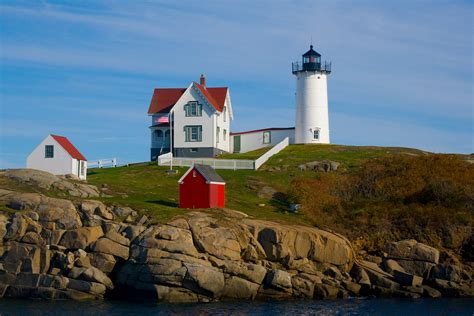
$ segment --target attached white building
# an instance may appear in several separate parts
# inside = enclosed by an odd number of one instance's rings
[[[240,132],[235,132],[231,133],[231,147],[233,153],[243,153],[259,149],[265,147],[272,147],[279,143],[288,137],[291,144],[294,143],[295,127],[290,127],[288,128],[270,128],[255,130]]]
[[[168,152],[172,149],[174,156],[181,157],[212,157],[225,152],[230,152],[230,124],[233,118],[229,89],[225,87],[206,87],[205,77],[201,74],[200,83],[193,82],[186,88],[163,88],[155,89],[147,114],[152,117],[151,134],[151,160],[156,160],[159,155]]]
[[[27,168],[46,171],[56,175],[66,175],[73,174],[82,180],[86,180],[87,172],[87,160],[66,137],[55,135],[48,135],[32,152],[27,158]]]

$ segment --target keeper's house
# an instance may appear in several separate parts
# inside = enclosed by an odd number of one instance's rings
[[[159,88],[155,89],[149,106],[148,115],[151,116],[152,123],[150,127],[151,133],[151,160],[156,160],[159,155],[172,151],[175,157],[213,157],[222,153],[231,151],[230,142],[230,124],[233,118],[231,102],[228,87],[207,87],[205,77],[201,74],[200,83],[193,82],[186,88]]]
[[[72,174],[82,180],[86,180],[87,172],[87,160],[66,137],[55,135],[48,135],[32,152],[27,158],[27,168],[46,171],[56,175],[68,175]]]

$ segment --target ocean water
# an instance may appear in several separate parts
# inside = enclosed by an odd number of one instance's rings
[[[274,301],[266,302],[228,302],[188,304],[141,303],[137,302],[105,301],[80,302],[68,301],[56,301],[22,300],[6,299],[0,300],[0,315],[105,315],[142,315],[146,316],[159,315],[268,315],[276,316],[287,315],[379,315],[387,316],[392,315],[474,315],[474,299],[444,299],[420,299],[416,300],[402,299],[364,299],[330,300],[325,301],[311,300]]]

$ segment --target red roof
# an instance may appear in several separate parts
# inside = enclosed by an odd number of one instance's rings
[[[175,104],[186,90],[186,88],[158,88],[160,89],[155,89],[149,107],[148,114],[153,114],[162,112],[167,114]]]
[[[51,135],[71,156],[73,158],[80,160],[87,161],[87,160],[75,147],[66,137],[55,135]]]
[[[287,130],[296,129],[293,127],[290,127],[286,128],[269,128],[254,130],[239,132],[231,132],[230,135],[239,135],[253,133],[267,131],[274,131],[283,130]]]
[[[154,92],[149,107],[148,114],[163,113],[168,113],[171,109],[176,103],[186,90],[186,88],[158,88],[154,90]],[[193,84],[197,87],[197,88],[205,97],[208,101],[217,111],[222,112],[225,103],[228,87],[221,87],[207,88],[195,82]]]
[[[217,111],[222,112],[224,107],[226,95],[227,95],[227,87],[225,87],[207,88],[201,85],[196,82],[192,82],[198,89],[207,99],[209,102]]]

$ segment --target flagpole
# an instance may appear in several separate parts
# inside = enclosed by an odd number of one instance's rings
[[[170,166],[170,170],[172,170],[173,162],[173,141],[172,124],[172,111],[170,111],[169,115],[170,133],[170,147],[171,157]]]

